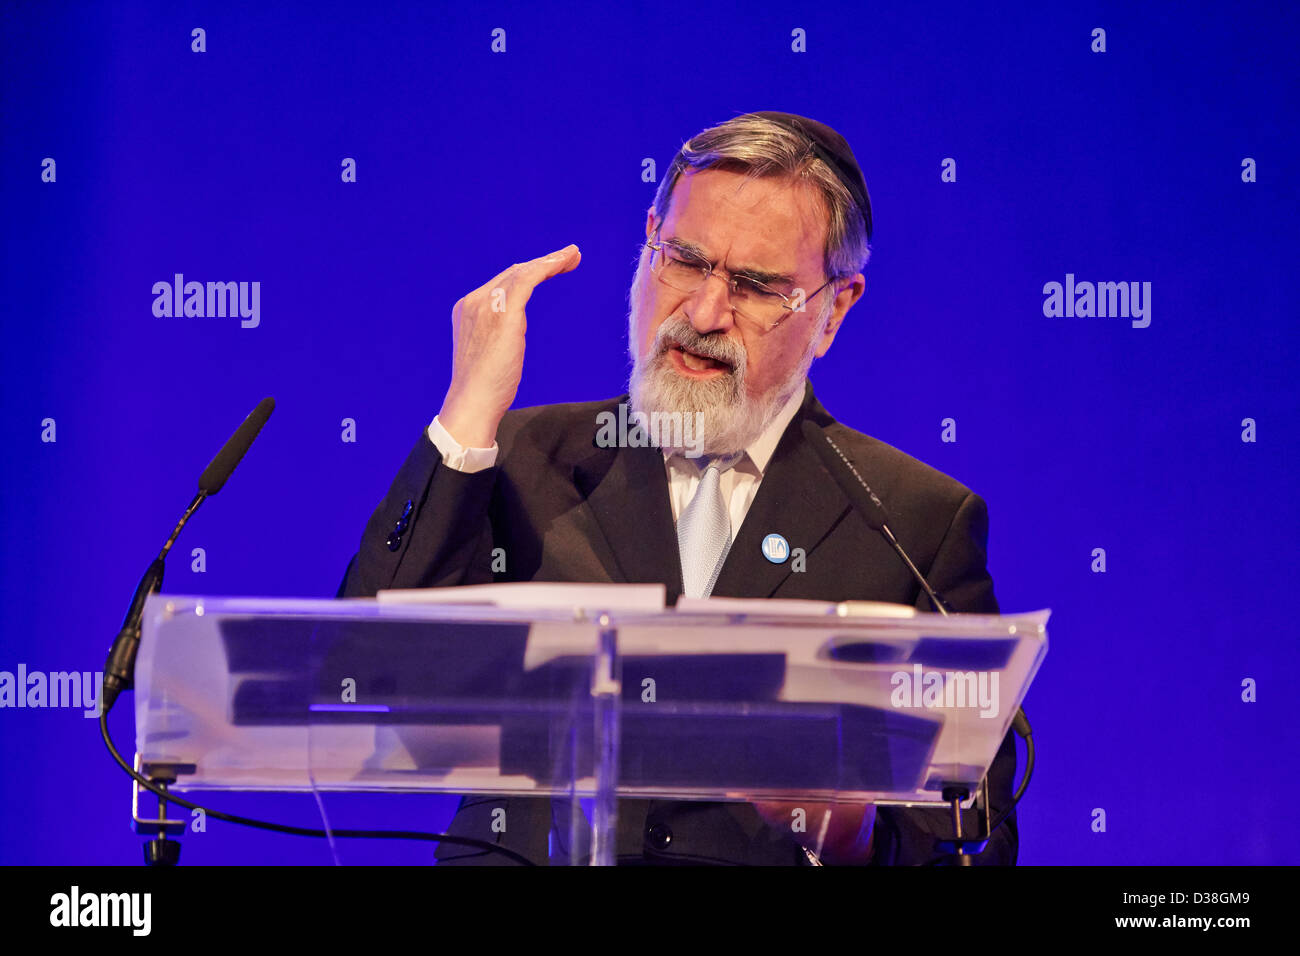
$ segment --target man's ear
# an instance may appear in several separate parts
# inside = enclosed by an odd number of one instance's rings
[[[819,340],[814,355],[820,359],[829,349],[847,313],[862,295],[865,290],[865,276],[859,273],[849,279],[846,285],[839,288],[834,300],[834,305],[826,326]]]
[[[648,210],[645,230],[647,241],[651,239],[654,233],[656,225],[656,219],[653,204]]]

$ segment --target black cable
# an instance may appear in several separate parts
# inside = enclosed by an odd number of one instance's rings
[[[1013,730],[1026,741],[1026,762],[1024,775],[1008,806],[990,825],[987,833],[983,838],[986,843],[998,828],[1004,824],[1026,792],[1034,767],[1035,753],[1031,727],[1023,710],[1019,709],[1012,723]],[[945,865],[952,855],[929,860],[928,865],[934,866]]]
[[[101,713],[99,722],[102,736],[112,757],[123,770],[141,785],[162,799],[190,810],[198,810],[215,819],[265,830],[293,835],[324,837],[384,839],[406,839],[464,845],[502,854],[524,866],[536,866],[533,862],[512,850],[484,841],[471,838],[416,831],[338,829],[331,831],[266,822],[210,809],[182,799],[138,773],[120,754],[112,741],[107,724],[107,711]]]
[[[1013,722],[1013,727],[1020,736],[1025,740],[1026,748],[1026,763],[1025,772],[1020,785],[1014,794],[1010,804],[989,827],[989,837],[1004,823],[1023,796],[1027,789],[1034,767],[1035,751],[1032,736],[1032,731],[1024,712],[1021,708]]]

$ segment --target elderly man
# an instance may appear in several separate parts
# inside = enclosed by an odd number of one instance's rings
[[[822,425],[869,480],[891,514],[894,532],[935,588],[957,611],[997,613],[986,557],[987,514],[983,501],[961,484],[895,449],[836,423],[815,398],[806,377],[812,362],[829,350],[847,314],[862,294],[872,220],[867,188],[848,143],[828,126],[803,117],[771,112],[739,116],[694,136],[675,157],[647,214],[643,247],[630,294],[631,394],[593,403],[511,409],[521,377],[526,341],[525,306],[538,284],[577,267],[581,257],[576,245],[508,268],[454,305],[454,369],[442,408],[420,437],[368,525],[339,592],[342,596],[372,595],[379,589],[512,581],[663,582],[671,604],[681,595],[891,601],[931,609],[907,569],[853,508],[810,448],[800,426],[807,419]],[[787,806],[626,800],[619,804],[617,853],[620,865],[689,863],[802,864],[811,856],[790,831]],[[936,859],[935,840],[951,831],[944,811],[834,805],[819,861],[828,864],[922,864]],[[566,829],[553,826],[550,800],[502,797],[464,799],[450,831],[498,843],[542,863]],[[658,445],[601,440],[597,425],[626,403],[633,413],[678,415],[683,428],[661,429]],[[1008,734],[989,776],[994,813],[1010,803],[1016,751]],[[974,862],[1014,863],[1018,844],[1013,815]],[[763,541],[773,531],[806,552],[804,573],[765,556]],[[437,852],[440,863],[501,863],[498,855],[446,845]],[[494,833],[492,812],[506,808],[508,832]],[[492,553],[507,555],[506,570],[493,573]]]

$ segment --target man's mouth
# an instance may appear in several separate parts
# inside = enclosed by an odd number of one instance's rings
[[[668,350],[672,363],[677,370],[693,376],[711,376],[717,374],[730,374],[733,366],[724,361],[694,352],[680,345],[674,344]]]

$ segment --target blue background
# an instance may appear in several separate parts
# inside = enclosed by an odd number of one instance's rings
[[[278,411],[226,490],[197,513],[174,551],[164,589],[173,593],[332,596],[369,515],[447,387],[452,303],[511,263],[578,242],[583,264],[533,296],[520,405],[606,398],[626,388],[626,291],[654,187],[640,176],[646,156],[662,171],[684,138],[740,112],[780,108],[833,124],[852,143],[872,193],[876,228],[866,294],[811,377],[831,414],[959,478],[990,504],[990,566],[1004,612],[1052,607],[1051,651],[1026,704],[1040,752],[1033,785],[1021,811],[1021,863],[1295,863],[1294,796],[1300,783],[1293,682],[1300,671],[1292,607],[1300,510],[1294,490],[1297,442],[1297,13],[1272,6],[942,5],[702,3],[583,5],[150,4],[6,3],[0,25],[3,241],[1,670],[98,670],[136,581],[194,492],[198,472],[259,399],[274,394]],[[0,863],[138,863],[140,840],[129,831],[128,784],[79,710],[0,710]],[[179,271],[194,280],[260,280],[261,326],[244,330],[236,319],[155,318],[151,285]],[[1150,328],[1119,319],[1043,317],[1043,285],[1066,276],[1153,283]],[[325,843],[212,823],[185,838],[184,862],[329,862]],[[439,826],[450,812],[445,798],[401,798],[384,804],[340,797],[334,823]],[[319,820],[311,797],[219,796],[213,805],[309,826]],[[346,848],[345,859],[429,860],[430,846]],[[134,738],[129,696],[110,721],[123,748]],[[341,158],[357,159],[358,182],[340,182]],[[207,29],[207,53],[190,52],[192,27]],[[942,158],[957,159],[957,183],[940,182]],[[1107,30],[1107,53],[1090,52],[1092,28]],[[507,29],[507,53],[489,51],[494,27]],[[191,548],[206,549],[207,572],[189,570]],[[1242,158],[1257,160],[1259,182],[1241,181]],[[40,181],[43,158],[57,159],[57,183]],[[790,51],[793,28],[807,30],[807,53]],[[357,442],[340,441],[342,419],[357,420]],[[1258,681],[1258,702],[1241,702],[1244,678]],[[57,420],[57,443],[40,441],[44,418]],[[1240,440],[1245,417],[1258,421],[1258,442]],[[941,442],[940,420],[952,417],[958,441]],[[1107,832],[1092,832],[1092,809],[1106,810]],[[1090,570],[1096,547],[1108,554],[1105,574]]]

